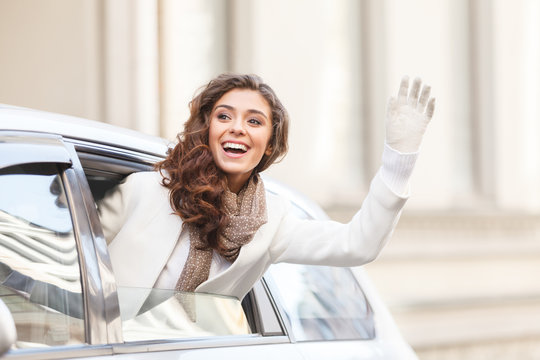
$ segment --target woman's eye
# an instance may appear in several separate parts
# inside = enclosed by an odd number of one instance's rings
[[[250,119],[248,122],[255,125],[260,125],[262,124],[259,120],[255,119]]]
[[[216,117],[221,120],[225,120],[229,119],[229,116],[225,114],[220,114]]]

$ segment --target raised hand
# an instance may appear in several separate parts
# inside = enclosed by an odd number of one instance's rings
[[[410,153],[418,151],[425,131],[433,115],[435,106],[435,98],[429,98],[431,89],[429,85],[424,85],[420,92],[421,84],[420,78],[415,78],[409,92],[409,78],[406,76],[402,78],[397,98],[391,97],[388,103],[386,121],[386,143],[395,150],[404,153]]]

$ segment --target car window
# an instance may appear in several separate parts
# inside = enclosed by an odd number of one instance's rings
[[[208,336],[239,335],[259,333],[260,322],[255,318],[258,313],[249,295],[241,302],[237,299],[216,295],[195,293],[181,293],[170,290],[133,288],[118,286],[117,290],[121,315],[124,341],[153,340]],[[152,164],[137,162],[134,157],[124,159],[119,152],[112,158],[110,154],[86,147],[84,152],[79,150],[78,154],[96,206],[104,196],[130,174],[137,171],[149,171],[153,169]],[[277,331],[273,330],[272,335],[276,335]]]
[[[287,264],[278,264],[272,266],[265,277],[270,279],[274,286],[273,293],[279,298],[290,323],[296,341],[371,339],[375,337],[374,328],[373,313],[367,300],[350,269],[344,268]]]
[[[200,337],[250,334],[251,330],[239,300],[231,297],[201,293],[180,292],[172,290],[153,289],[126,287],[119,287],[118,292],[124,341],[135,341]]]
[[[83,301],[79,263],[72,222],[62,178],[62,170],[55,164],[28,164],[21,166],[12,166],[0,170],[0,297],[6,304],[14,317],[18,339],[14,347],[21,348],[78,344],[85,342]]]

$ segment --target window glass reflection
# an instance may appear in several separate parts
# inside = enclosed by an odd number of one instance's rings
[[[278,264],[271,267],[268,275],[276,286],[287,316],[291,324],[296,341],[327,340],[370,339],[374,337],[374,330],[373,315],[368,302],[350,269],[330,267],[287,264]]]
[[[225,296],[199,293],[189,293],[170,290],[124,287],[119,287],[118,291],[123,329],[124,341],[132,341],[214,336],[237,335],[250,334],[251,331],[240,301],[235,298]]]
[[[12,313],[16,323],[18,339],[16,348],[30,347],[74,344],[84,342],[84,327],[82,294],[77,250],[73,232],[72,223],[60,174],[55,165],[35,165],[18,166],[0,170],[0,256],[0,296]]]

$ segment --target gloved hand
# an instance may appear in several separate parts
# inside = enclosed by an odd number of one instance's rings
[[[386,121],[386,143],[395,150],[402,153],[412,153],[418,151],[422,140],[423,135],[434,113],[435,102],[435,98],[429,98],[431,87],[424,84],[420,96],[421,79],[415,78],[409,93],[409,80],[407,76],[402,78],[397,98],[391,97],[388,103]]]

